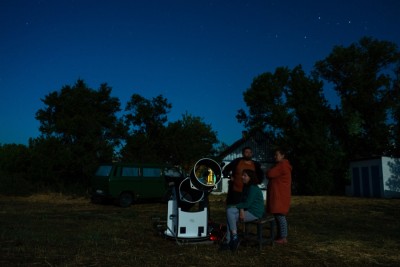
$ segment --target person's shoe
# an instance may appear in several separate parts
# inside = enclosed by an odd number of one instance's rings
[[[232,239],[229,244],[230,249],[232,252],[236,252],[236,251],[238,248],[240,244],[240,242],[239,238],[234,238],[236,239]]]
[[[287,239],[286,238],[283,238],[273,241],[277,244],[287,244]]]
[[[230,247],[229,243],[224,242],[224,243],[221,244],[219,248],[219,251],[226,251],[230,249]]]

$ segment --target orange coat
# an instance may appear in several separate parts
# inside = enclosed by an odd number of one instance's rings
[[[267,191],[267,213],[274,213],[287,214],[289,210],[291,197],[291,175],[292,167],[287,159],[283,159],[265,173],[268,180]]]

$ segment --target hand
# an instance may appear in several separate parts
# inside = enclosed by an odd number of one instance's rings
[[[239,217],[240,221],[244,221],[245,217],[244,209],[240,209],[239,212]]]

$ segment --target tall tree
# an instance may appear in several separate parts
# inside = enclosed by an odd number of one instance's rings
[[[91,89],[85,84],[83,80],[78,80],[74,86],[64,86],[60,91],[56,91],[49,94],[42,100],[46,107],[36,112],[36,118],[40,123],[40,129],[42,136],[37,140],[30,143],[33,148],[37,147],[47,140],[58,140],[52,142],[54,146],[62,146],[58,151],[57,147],[48,153],[56,153],[62,151],[68,154],[70,159],[68,173],[63,177],[64,183],[79,183],[87,185],[89,177],[92,175],[97,164],[102,161],[111,161],[113,157],[114,147],[119,144],[121,139],[125,134],[125,129],[122,120],[117,118],[116,113],[120,111],[120,103],[118,99],[110,96],[112,89],[106,84],[102,84],[98,90]],[[54,165],[65,165],[55,160],[64,160],[54,155]]]
[[[167,115],[172,107],[172,104],[169,103],[167,99],[160,95],[150,100],[143,97],[137,94],[133,94],[125,109],[129,113],[125,115],[125,121],[130,128],[133,133],[145,133],[151,136],[156,136],[159,134],[159,130],[163,128],[168,120]]]
[[[291,71],[287,87],[287,106],[291,115],[291,126],[286,131],[286,138],[285,143],[290,144],[293,149],[292,158],[293,165],[300,167],[295,172],[296,176],[294,181],[299,192],[307,194],[328,194],[336,192],[338,188],[344,184],[344,180],[337,180],[334,170],[337,166],[337,159],[340,158],[340,153],[331,132],[331,123],[333,114],[323,94],[323,84],[316,76],[307,77],[302,69],[299,65]]]
[[[334,143],[332,139],[329,122],[332,115],[329,107],[323,95],[321,82],[315,77],[307,77],[301,67],[297,66],[292,70],[285,68],[277,68],[274,73],[265,73],[255,78],[250,88],[244,92],[244,99],[249,110],[248,114],[243,110],[239,110],[237,117],[248,129],[253,130],[257,129],[265,131],[272,139],[276,145],[287,149],[291,160],[294,166],[293,179],[296,192],[306,194],[324,194],[332,192],[334,183],[332,173],[334,165],[333,149]]]
[[[275,70],[275,73],[266,72],[254,78],[250,88],[243,93],[244,100],[248,108],[248,114],[242,109],[239,110],[236,117],[239,123],[243,123],[245,127],[249,129],[250,132],[260,130],[266,131],[271,137],[276,139],[283,136],[283,131],[289,128],[290,124],[290,115],[286,105],[286,87],[289,79],[290,71],[288,68],[280,67]]]
[[[164,146],[162,141],[167,121],[168,121],[167,114],[170,110],[172,106],[167,99],[160,95],[150,100],[143,97],[137,94],[133,94],[125,109],[127,113],[124,117],[125,123],[129,129],[129,134],[126,140],[126,144],[121,151],[121,155],[125,161],[142,162],[164,162],[165,158],[164,150]]]
[[[341,118],[342,129],[339,136],[344,148],[347,152],[349,156],[354,158],[375,155],[385,155],[390,148],[388,117],[391,99],[390,98],[391,83],[395,64],[399,64],[399,53],[395,44],[387,41],[380,41],[368,37],[364,37],[357,43],[352,44],[348,47],[336,46],[328,57],[321,61],[318,61],[315,65],[316,72],[324,79],[334,84],[334,88],[340,97],[341,101],[341,109],[339,114]]]
[[[207,124],[200,118],[186,113],[181,117],[183,118],[175,122],[169,123],[164,136],[165,145],[166,159],[172,164],[178,164],[184,167],[187,172],[192,168],[196,161],[204,157],[210,157],[214,155],[214,145],[218,143],[216,132],[213,131],[211,125]]]

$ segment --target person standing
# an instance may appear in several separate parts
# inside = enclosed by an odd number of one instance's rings
[[[225,177],[230,175],[230,179],[229,184],[227,197],[226,201],[227,207],[234,206],[241,201],[242,197],[243,186],[242,173],[244,169],[249,169],[255,171],[257,181],[254,183],[259,184],[263,181],[264,175],[260,163],[252,159],[253,155],[252,149],[249,147],[244,147],[242,150],[242,156],[236,159],[231,162],[224,168],[223,173]]]
[[[275,152],[275,158],[276,164],[266,172],[266,176],[268,180],[267,191],[267,212],[273,215],[277,223],[278,229],[278,236],[274,243],[281,244],[287,244],[288,227],[286,217],[289,211],[290,204],[291,198],[291,182],[292,178],[291,175],[292,167],[289,161],[285,157],[285,152],[281,149],[277,149]]]

